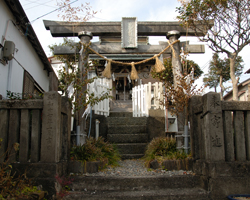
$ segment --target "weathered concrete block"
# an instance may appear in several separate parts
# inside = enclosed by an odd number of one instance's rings
[[[86,173],[95,173],[99,171],[101,169],[105,168],[108,162],[109,161],[105,160],[103,161],[90,161],[86,162],[78,161],[71,161],[68,163],[68,167],[69,173],[77,173],[81,174]]]
[[[154,160],[150,162],[150,168],[155,169],[159,169],[160,167],[160,165],[157,160]]]
[[[162,162],[162,167],[163,165],[165,170],[166,169],[170,171],[175,170],[177,169],[176,162],[175,160],[167,160]]]

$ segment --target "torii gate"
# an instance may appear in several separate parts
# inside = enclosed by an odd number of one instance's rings
[[[81,23],[77,22],[68,22],[50,21],[44,20],[45,29],[50,30],[53,37],[79,37],[82,43],[87,44],[89,43],[93,36],[98,36],[103,39],[99,44],[92,43],[90,47],[100,54],[101,54],[109,58],[117,59],[126,57],[130,57],[132,60],[145,59],[162,51],[169,44],[166,42],[162,42],[158,45],[140,44],[138,42],[138,38],[142,36],[166,36],[172,44],[182,36],[204,36],[202,32],[195,33],[192,29],[187,29],[181,26],[180,27],[180,22],[137,22],[137,18],[133,17],[131,18],[122,18],[122,22],[85,22]],[[172,63],[174,75],[178,73],[177,71],[182,71],[181,67],[181,63],[179,58],[181,46],[185,47],[185,51],[191,54],[205,53],[204,45],[191,45],[187,42],[183,43],[177,43],[172,46],[175,52],[175,57],[172,56]],[[57,46],[54,51],[55,55],[62,55],[79,53],[79,49],[72,49],[71,47],[63,46]],[[107,37],[120,38],[120,41],[116,43],[101,42]],[[170,48],[163,54],[166,56],[172,54],[172,50]],[[84,66],[80,58],[79,63],[79,67],[82,72]],[[90,54],[89,57],[96,58],[96,56]],[[81,58],[87,57],[84,53],[81,56]],[[211,26],[213,25],[211,21]],[[82,126],[81,130],[83,130]]]
[[[109,57],[117,54],[121,57],[129,57],[135,54],[142,54],[145,58],[157,54],[169,44],[162,42],[158,45],[138,44],[138,37],[143,36],[167,36],[171,44],[180,38],[178,37],[185,36],[203,36],[203,32],[194,32],[191,28],[187,29],[181,26],[180,27],[180,22],[137,22],[137,17],[130,17],[128,18],[122,18],[122,22],[85,22],[81,23],[77,22],[68,22],[50,21],[44,20],[44,24],[46,29],[51,31],[52,37],[67,37],[78,36],[82,43],[88,44],[93,36],[106,37],[121,37],[121,44],[117,43],[91,44],[90,48],[103,55]],[[173,71],[174,75],[179,73],[175,70],[182,71],[179,57],[180,51],[180,47],[183,46],[186,52],[191,54],[204,53],[205,51],[204,45],[190,45],[185,43],[173,45],[176,55],[172,60]],[[55,55],[72,54],[76,54],[76,49],[72,49],[72,47],[55,47]],[[166,56],[171,54],[172,50],[168,49],[164,54]],[[95,56],[90,54],[89,57],[98,58]],[[211,26],[213,25],[211,21]],[[84,58],[86,55],[83,55]]]

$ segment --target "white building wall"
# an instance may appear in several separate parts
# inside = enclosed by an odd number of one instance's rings
[[[44,66],[42,62],[39,58],[35,51],[28,40],[14,25],[9,19],[14,20],[12,14],[7,7],[3,1],[0,1],[0,29],[1,43],[3,46],[3,38],[6,32],[6,40],[14,41],[16,50],[14,56],[16,60],[12,59],[8,64],[4,66],[4,65],[0,63],[0,93],[5,99],[6,95],[6,90],[11,90],[9,91],[15,92],[22,93],[23,83],[24,67],[44,91],[49,91],[49,78],[47,70],[43,70]],[[9,77],[12,80],[8,80]],[[2,54],[2,48],[1,51]]]

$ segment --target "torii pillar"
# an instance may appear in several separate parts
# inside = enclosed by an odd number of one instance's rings
[[[174,82],[174,86],[176,89],[177,83],[178,82],[179,82],[176,78],[179,74],[179,77],[182,73],[182,70],[180,58],[180,45],[179,43],[175,43],[173,46],[174,52],[172,50],[172,66]],[[179,39],[180,37],[180,32],[175,30],[171,31],[170,30],[167,34],[167,39],[169,39],[169,42],[172,43]]]
[[[84,134],[86,133],[86,121],[82,116],[85,110],[85,106],[78,111],[76,115],[77,123],[77,145],[83,144],[84,142]],[[78,68],[80,72],[81,76],[80,80],[82,84],[86,78],[87,73],[86,72],[86,68],[88,64],[88,52],[83,49],[81,50],[79,57],[79,61]],[[78,33],[78,36],[82,43],[87,45],[93,37],[92,32],[82,31]],[[84,93],[87,89],[87,85],[84,85],[82,88],[81,95],[87,95]],[[77,98],[80,98],[78,93]],[[80,137],[82,134],[83,137]],[[84,48],[83,46],[82,48]]]

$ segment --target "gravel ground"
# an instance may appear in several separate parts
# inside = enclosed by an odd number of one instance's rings
[[[163,176],[186,175],[194,175],[193,172],[189,171],[180,170],[176,171],[168,171],[160,169],[155,170],[146,168],[144,165],[144,162],[140,160],[122,160],[124,161],[119,161],[119,166],[117,167],[111,168],[113,167],[108,167],[105,169],[96,173],[91,173],[93,174],[86,173],[85,176]]]

